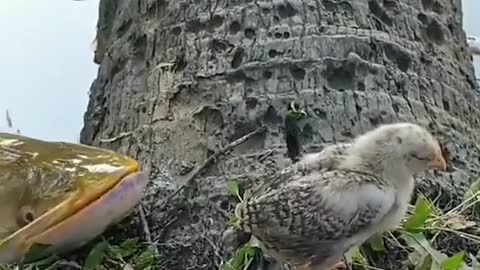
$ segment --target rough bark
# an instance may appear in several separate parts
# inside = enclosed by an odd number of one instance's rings
[[[379,124],[402,120],[424,124],[436,132],[451,153],[449,172],[437,175],[431,174],[419,177],[419,189],[431,197],[440,194],[444,205],[457,202],[472,177],[480,170],[480,151],[477,145],[480,113],[477,87],[462,25],[461,0],[267,0],[216,0],[202,1],[134,0],[101,0],[95,61],[100,64],[97,78],[92,86],[80,142],[118,150],[137,158],[149,173],[152,181],[144,201],[154,239],[160,242],[161,264],[167,269],[215,269],[223,255],[217,247],[233,202],[226,194],[226,180],[233,178],[258,181],[290,163],[286,155],[283,120],[290,100],[303,101],[312,117],[303,127],[303,148],[306,152],[317,151],[326,143],[344,141]],[[216,150],[263,125],[268,128],[266,132],[237,147],[227,155],[218,159],[188,188],[170,201],[167,208],[161,209],[161,201],[185,180],[190,172]],[[172,73],[164,63],[174,63]]]

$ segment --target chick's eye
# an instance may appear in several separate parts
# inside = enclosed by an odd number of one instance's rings
[[[411,154],[412,157],[418,160],[423,161],[427,161],[431,158],[428,156],[424,157],[420,156],[417,154]]]

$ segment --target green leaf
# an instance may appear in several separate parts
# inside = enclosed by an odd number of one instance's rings
[[[415,206],[414,211],[404,224],[404,229],[407,231],[414,233],[421,231],[419,228],[423,226],[433,210],[431,205],[427,199],[420,197],[417,201]]]
[[[236,251],[231,259],[224,265],[222,269],[227,270],[242,270],[250,264],[253,260],[255,256],[255,252],[256,252],[255,248],[251,246],[247,243]]]
[[[239,188],[238,184],[235,180],[231,180],[227,182],[227,189],[230,195],[232,196],[239,197]]]
[[[125,258],[133,254],[138,248],[138,238],[132,238],[126,240],[119,245],[112,245],[110,248],[111,253],[113,253],[115,257],[121,258]]]
[[[478,200],[480,196],[480,177],[478,177],[470,186],[468,190],[465,192],[464,197],[464,201],[469,200],[473,202],[474,201]],[[473,205],[473,211],[478,214],[480,213],[480,208],[478,203],[477,203]]]
[[[472,197],[473,196],[478,195],[478,194],[480,191],[480,177],[479,177],[470,185],[469,189],[465,192],[464,196],[464,200],[466,200]]]
[[[431,255],[426,255],[428,256],[425,256],[422,263],[416,270],[431,270],[432,266],[432,264],[433,260]]]
[[[428,241],[425,237],[423,233],[419,233],[415,234],[403,233],[405,234],[402,234],[403,238],[409,247],[413,248],[416,251],[423,255],[428,255],[431,253],[431,249],[433,249]]]
[[[235,270],[228,262],[221,265],[221,270]]]
[[[56,263],[59,259],[60,258],[55,255],[50,256],[39,260],[34,260],[36,261],[31,264],[39,268],[46,269],[52,268],[51,267],[52,265],[55,266],[55,261]]]
[[[90,269],[94,269],[99,265],[100,265],[104,258],[105,257],[108,246],[107,242],[102,240],[93,247],[85,261],[85,262],[82,269],[85,270]]]
[[[243,264],[245,264],[242,270],[248,270],[250,266],[254,259],[254,257],[249,257],[251,258],[246,258],[245,261],[247,261]]]
[[[346,252],[345,256],[349,262],[350,261],[351,261],[356,263],[362,266],[367,267],[368,267],[368,261],[362,253],[359,246],[355,246],[350,249],[350,250]]]
[[[7,241],[6,240],[2,240],[1,242],[0,240],[0,250],[9,248],[12,241],[11,240]],[[1,267],[0,269],[2,269]]]
[[[45,251],[52,245],[39,243],[34,243],[30,248],[28,252],[25,257],[26,257],[28,261],[36,261],[46,256]]]
[[[302,120],[306,118],[307,116],[307,114],[303,111],[299,111],[293,112],[295,111],[291,111],[287,113],[286,118],[294,123],[297,123]]]
[[[137,269],[150,269],[155,265],[156,257],[156,248],[155,244],[152,244],[148,246],[146,250],[141,253],[138,257],[136,261],[137,262],[136,267],[137,265]]]
[[[237,216],[233,215],[231,215],[227,224],[230,226],[237,226],[239,222],[239,218]]]
[[[461,251],[452,256],[453,257],[448,258],[441,263],[441,266],[443,270],[457,270],[461,268],[463,266],[464,262],[465,252],[463,251]]]
[[[409,247],[413,248],[416,252],[420,254],[421,258],[423,258],[426,256],[431,256],[433,260],[432,261],[431,267],[429,270],[439,269],[440,270],[440,266],[441,262],[448,258],[448,256],[440,251],[433,248],[423,233],[411,234],[407,232],[401,234],[403,238]],[[421,263],[417,261],[416,263]]]
[[[374,251],[380,252],[385,251],[385,249],[384,240],[382,235],[377,233],[378,234],[374,234],[368,241],[371,247]]]

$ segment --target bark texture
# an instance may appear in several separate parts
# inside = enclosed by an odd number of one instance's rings
[[[447,205],[459,199],[472,176],[478,175],[480,168],[479,130],[480,106],[475,77],[462,26],[461,0],[188,0],[101,0],[95,61],[100,64],[97,77],[91,88],[90,98],[80,142],[113,149],[131,155],[140,161],[152,180],[144,202],[153,236],[160,244],[160,264],[166,269],[215,269],[224,255],[218,247],[233,201],[227,194],[226,181],[234,177],[251,184],[290,164],[286,151],[283,122],[290,100],[301,101],[312,116],[302,127],[303,150],[307,152],[320,150],[325,143],[344,141],[379,124],[402,120],[424,124],[436,132],[450,152],[449,172],[437,175],[430,174],[419,177],[419,189],[431,197],[440,194],[441,203]],[[171,200],[166,208],[160,209],[160,202],[187,178],[189,173],[215,151],[264,124],[268,131],[249,140],[215,162],[183,192]]]

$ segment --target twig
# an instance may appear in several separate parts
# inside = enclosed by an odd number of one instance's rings
[[[166,204],[186,187],[190,185],[196,177],[202,173],[209,165],[213,163],[222,155],[228,151],[245,142],[254,136],[263,132],[266,131],[266,127],[262,126],[254,131],[249,133],[238,139],[232,142],[225,147],[219,150],[206,159],[204,163],[193,172],[183,184],[167,197],[164,199],[160,205],[160,209],[163,209]]]
[[[152,238],[148,223],[146,217],[145,212],[142,205],[140,203],[137,208],[138,208],[138,210],[145,235],[145,237],[150,246],[153,242],[153,238]],[[157,256],[159,253],[158,249],[156,245],[153,245],[154,247],[155,256]]]
[[[220,261],[222,260],[222,257],[220,253],[219,254],[219,249],[212,240],[205,236],[205,237],[202,238],[212,247],[212,248],[215,254]]]
[[[261,162],[273,154],[273,151],[269,149],[269,150],[266,151],[266,152],[259,156],[258,161],[259,162]]]
[[[55,265],[62,266],[68,266],[72,267],[76,269],[82,269],[82,268],[77,262],[71,261],[61,260],[63,261],[58,261],[54,263],[49,267],[53,266],[57,266]]]
[[[152,243],[153,242],[151,234],[148,223],[146,219],[145,211],[144,210],[141,204],[139,204],[137,208],[138,210],[145,235],[146,240],[150,243]]]
[[[8,108],[6,111],[6,117],[7,125],[9,128],[13,128],[12,120],[9,114]]]
[[[107,143],[115,142],[116,141],[128,136],[131,136],[132,134],[132,132],[121,132],[119,135],[112,138],[104,139],[100,139],[100,142]]]
[[[378,268],[373,266],[365,265],[358,263],[353,262],[352,265],[360,266],[368,269],[377,270],[386,270],[382,268]]]

